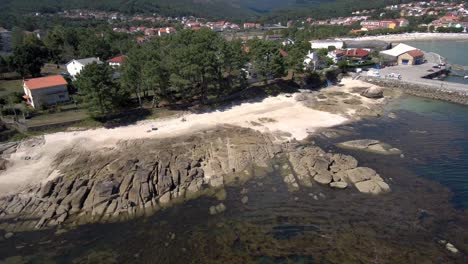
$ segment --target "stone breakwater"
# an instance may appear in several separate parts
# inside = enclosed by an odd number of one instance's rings
[[[412,95],[433,99],[446,101],[461,104],[468,105],[468,84],[466,89],[453,89],[449,87],[443,87],[448,85],[445,81],[441,87],[427,85],[423,83],[419,83],[407,82],[396,80],[390,80],[371,78],[373,79],[369,78],[364,81],[384,87],[401,89],[405,93]]]
[[[184,136],[165,139],[152,139],[121,141],[115,148],[106,148],[92,151],[78,146],[65,150],[58,154],[52,168],[57,176],[36,186],[29,186],[19,193],[0,197],[0,229],[16,231],[47,228],[60,225],[65,226],[94,222],[123,221],[137,216],[151,214],[160,209],[175,203],[195,198],[201,195],[213,195],[214,191],[222,189],[224,185],[240,183],[258,174],[259,168],[269,168],[273,159],[285,160],[282,174],[284,181],[291,189],[306,188],[315,184],[321,184],[340,189],[353,185],[360,192],[374,194],[390,191],[389,185],[371,168],[359,167],[356,159],[347,155],[328,153],[315,146],[305,146],[298,142],[276,143],[273,135],[260,133],[251,129],[232,126],[221,126],[216,128]],[[14,152],[14,145],[9,145],[7,153],[2,154],[4,158]],[[37,138],[35,145],[40,145],[41,138]],[[4,162],[2,169],[8,169],[8,164]]]

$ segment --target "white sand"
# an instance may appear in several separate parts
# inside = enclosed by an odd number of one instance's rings
[[[178,136],[213,127],[222,124],[230,124],[254,129],[264,132],[281,132],[291,134],[290,138],[303,139],[310,133],[319,128],[335,126],[349,120],[342,116],[315,110],[306,107],[294,100],[294,95],[289,97],[282,95],[277,97],[270,97],[260,102],[248,103],[243,103],[224,110],[201,114],[189,114],[185,116],[186,121],[182,122],[180,117],[160,120],[143,121],[134,125],[109,129],[102,128],[76,132],[63,132],[45,135],[45,144],[33,147],[29,146],[20,147],[17,152],[8,159],[13,165],[0,174],[0,195],[17,191],[22,187],[52,179],[60,174],[51,164],[60,151],[72,147],[97,151],[101,151],[106,147],[114,148],[118,141],[145,138],[162,138]],[[274,122],[261,122],[258,118],[272,118]],[[157,131],[148,132],[152,127],[158,127]]]
[[[344,38],[341,40],[380,40],[390,42],[402,42],[406,41],[425,40],[468,40],[468,33],[405,33],[401,34],[394,34],[375,36],[369,36],[353,38]]]

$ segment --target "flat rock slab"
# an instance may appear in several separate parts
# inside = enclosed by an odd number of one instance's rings
[[[337,144],[338,147],[348,149],[360,150],[374,153],[378,154],[389,155],[398,155],[402,153],[399,149],[395,148],[388,144],[380,141],[379,140],[367,139],[362,139],[358,140],[354,140],[342,142]]]

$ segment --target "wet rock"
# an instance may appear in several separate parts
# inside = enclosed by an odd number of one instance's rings
[[[363,193],[374,194],[379,194],[383,192],[387,192],[390,190],[389,186],[385,182],[377,180],[366,180],[368,181],[364,181],[356,183],[355,185],[358,190]]]
[[[225,205],[222,203],[219,204],[215,206],[211,206],[209,209],[210,214],[213,215],[221,213],[225,211],[226,209]]]
[[[330,185],[330,187],[338,189],[343,189],[347,188],[348,184],[345,182],[331,182]]]
[[[245,204],[247,203],[249,199],[248,200],[248,196],[243,196],[241,200],[242,203]]]
[[[456,254],[459,252],[457,248],[452,244],[451,243],[447,243],[446,245],[446,249],[451,252],[451,253]]]
[[[394,113],[392,112],[387,115],[387,116],[392,119],[396,119],[397,117],[398,116]]]
[[[355,183],[367,180],[369,180],[376,175],[376,172],[372,169],[365,167],[357,167],[359,168],[352,169],[347,171],[347,180],[351,182],[351,183]]]
[[[359,140],[353,140],[339,143],[337,146],[343,148],[350,149],[361,150],[374,153],[388,155],[397,155],[402,154],[400,150],[378,140],[366,139],[363,139]]]
[[[315,181],[321,184],[328,184],[332,181],[332,177],[331,173],[327,172],[328,171],[323,171],[316,175],[314,178]]]

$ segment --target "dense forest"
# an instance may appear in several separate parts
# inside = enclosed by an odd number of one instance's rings
[[[403,0],[377,0],[373,1],[361,0],[248,0],[103,0],[99,1],[87,0],[44,0],[40,1],[28,0],[2,0],[0,3],[0,9],[2,13],[19,14],[31,12],[51,13],[74,8],[92,9],[106,11],[116,11],[129,14],[142,13],[155,13],[170,16],[178,16],[191,15],[209,18],[231,18],[244,19],[262,16],[272,20],[282,19],[280,20],[302,17],[308,17],[321,18],[350,15],[351,11],[373,8],[381,8],[387,5],[409,1]]]

